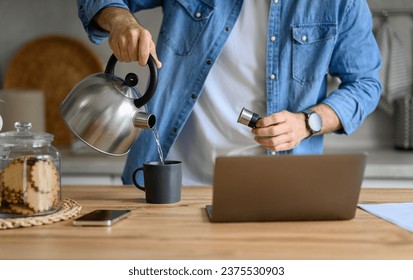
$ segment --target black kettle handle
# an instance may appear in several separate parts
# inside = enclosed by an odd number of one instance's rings
[[[154,94],[155,93],[158,81],[158,73],[155,60],[154,59],[152,55],[150,53],[147,64],[149,67],[150,72],[149,83],[148,87],[145,93],[142,97],[139,98],[134,100],[134,103],[137,108],[139,108],[143,106],[151,99]],[[105,69],[105,73],[110,75],[114,75],[114,71],[116,62],[118,61],[115,55],[113,54],[112,54],[108,61],[108,62]]]

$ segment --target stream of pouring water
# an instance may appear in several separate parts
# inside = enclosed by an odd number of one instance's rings
[[[160,160],[162,164],[163,166],[164,164],[164,157],[162,149],[160,143],[159,139],[159,135],[155,126],[153,127],[152,128],[152,129],[155,139],[157,147]]]

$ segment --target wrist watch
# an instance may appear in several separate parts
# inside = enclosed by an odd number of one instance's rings
[[[310,135],[306,138],[310,138],[313,134],[320,132],[322,127],[322,120],[319,114],[318,114],[314,111],[310,109],[307,109],[301,112],[304,113],[304,114],[306,118],[305,119],[307,129],[310,131]]]

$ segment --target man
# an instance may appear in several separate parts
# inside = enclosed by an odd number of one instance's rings
[[[163,151],[170,158],[182,160],[184,164],[184,185],[212,184],[214,159],[217,155],[282,154],[318,154],[323,152],[323,134],[330,133],[352,134],[377,106],[381,89],[378,72],[381,63],[379,51],[372,33],[372,19],[366,0],[299,0],[295,1],[279,0],[168,0],[96,1],[78,0],[80,18],[92,41],[98,44],[109,36],[109,45],[118,59],[125,62],[138,61],[140,65],[145,65],[150,53],[155,59],[159,68],[159,81],[157,91],[148,105],[149,111],[158,117],[157,127]],[[158,154],[151,131],[142,134],[134,144],[128,157],[123,176],[124,183],[131,183],[132,172],[144,162],[158,159]],[[163,10],[163,19],[156,48],[150,33],[138,23],[131,12],[161,6]],[[244,106],[263,117],[252,131],[236,123],[239,112]],[[327,96],[327,73],[341,79],[340,87]]]

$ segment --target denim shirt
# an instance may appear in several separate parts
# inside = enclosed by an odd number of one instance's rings
[[[298,112],[320,103],[326,104],[333,109],[341,121],[343,129],[335,133],[350,134],[355,131],[376,107],[380,96],[381,88],[378,73],[381,63],[379,50],[372,32],[372,18],[366,0],[271,0],[266,45],[266,83],[267,115],[284,110]],[[204,82],[232,29],[242,6],[243,0],[133,0],[127,1],[115,0],[102,0],[98,1],[78,0],[79,15],[91,41],[98,44],[108,37],[108,33],[94,27],[90,22],[99,10],[107,6],[114,6],[126,8],[132,12],[162,6],[163,12],[163,19],[157,44],[157,54],[163,65],[159,72],[158,86],[155,94],[148,104],[148,110],[157,116],[157,126],[163,151],[166,156],[184,125],[202,89]],[[133,171],[145,162],[159,159],[155,141],[151,130],[145,130],[135,141],[128,156],[122,179],[125,184],[130,184]],[[282,153],[288,154],[319,154],[323,152],[323,135],[318,135],[304,140],[294,149]],[[338,89],[327,95],[327,74],[339,78],[341,83]],[[225,93],[217,93],[217,103],[220,95]]]

